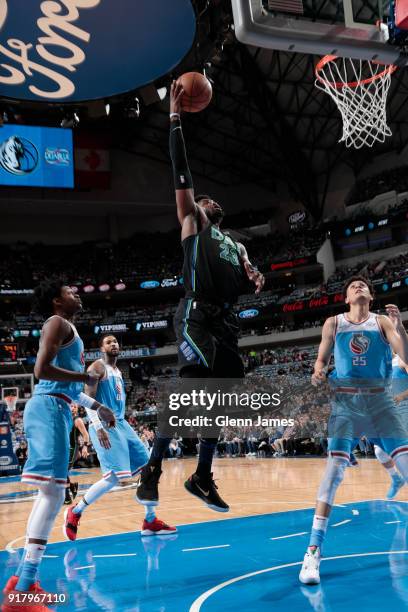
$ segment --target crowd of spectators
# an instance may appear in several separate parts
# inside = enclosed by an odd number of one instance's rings
[[[346,206],[367,201],[372,199],[378,195],[394,190],[398,193],[402,193],[408,190],[408,166],[400,166],[400,167],[389,169],[369,177],[363,179],[357,180],[346,199]]]

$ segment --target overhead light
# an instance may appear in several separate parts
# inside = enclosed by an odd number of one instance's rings
[[[106,115],[109,116],[110,112],[110,104],[108,103],[106,103],[105,106]]]
[[[158,89],[157,92],[160,99],[162,101],[164,100],[167,94],[167,87],[162,87]]]

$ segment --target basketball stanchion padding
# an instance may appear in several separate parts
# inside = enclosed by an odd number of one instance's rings
[[[339,142],[344,142],[347,147],[352,147],[359,149],[364,146],[372,147],[376,142],[382,143],[393,133],[387,124],[386,107],[387,97],[391,82],[391,76],[397,67],[391,64],[386,65],[373,61],[338,57],[333,55],[326,55],[318,63],[315,69],[316,86],[330,95],[336,104],[342,116],[343,124],[343,132]]]

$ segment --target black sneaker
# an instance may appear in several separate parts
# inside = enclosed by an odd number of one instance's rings
[[[72,495],[70,488],[70,486],[69,486],[65,488],[65,497],[64,504],[67,505],[71,505],[73,500]]]
[[[217,491],[218,488],[213,479],[213,474],[211,473],[206,477],[200,477],[195,473],[183,484],[188,492],[202,500],[208,507],[217,512],[229,512],[229,507],[220,496]]]
[[[136,493],[136,498],[138,502],[144,505],[151,505],[155,506],[158,505],[159,499],[158,484],[162,471],[159,466],[146,465],[142,470],[140,481]]]
[[[70,482],[70,483],[69,487],[71,492],[72,498],[72,500],[75,500],[76,497],[78,492],[79,483],[77,482]]]

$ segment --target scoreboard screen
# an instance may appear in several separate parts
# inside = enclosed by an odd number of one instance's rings
[[[0,342],[0,363],[6,363],[13,362],[17,361],[18,355],[18,347],[17,343],[11,342]]]

